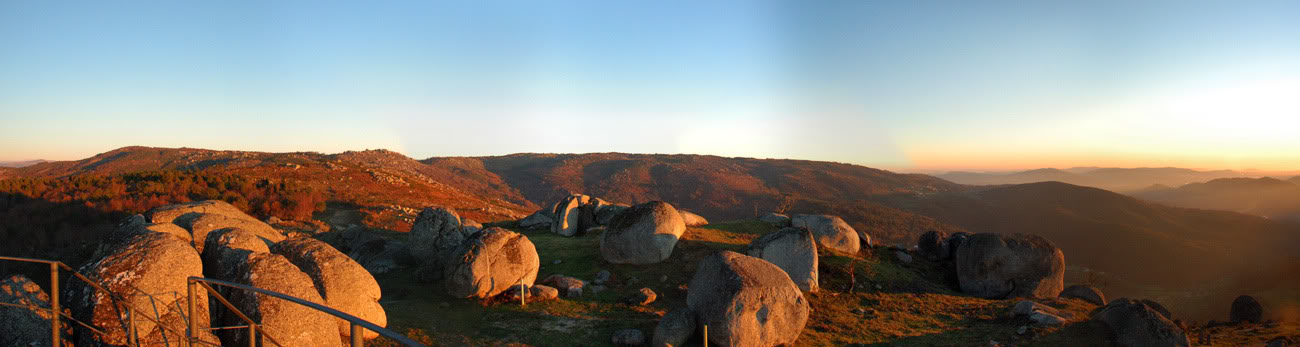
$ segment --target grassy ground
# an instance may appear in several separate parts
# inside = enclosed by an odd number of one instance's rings
[[[556,273],[589,280],[600,270],[610,270],[615,276],[605,291],[580,298],[528,303],[525,308],[514,302],[465,300],[448,297],[441,283],[421,284],[413,280],[412,269],[376,276],[385,294],[381,303],[388,313],[389,328],[431,345],[467,345],[608,346],[614,330],[637,327],[649,337],[662,314],[685,305],[686,287],[700,258],[720,249],[740,251],[756,237],[775,228],[752,220],[689,228],[668,260],[655,265],[621,265],[605,263],[599,255],[599,235],[564,237],[541,230],[521,230],[535,245],[541,258],[539,279]],[[1032,327],[1023,335],[1016,332],[1020,326],[1032,326],[1027,319],[1011,317],[1008,310],[1019,300],[987,300],[962,295],[953,290],[953,279],[937,264],[920,259],[904,265],[889,248],[875,247],[852,257],[828,252],[821,253],[821,291],[807,295],[812,311],[797,346],[864,345],[971,346],[995,341],[1022,346],[1102,346],[1111,344],[1108,329],[1085,319],[1095,305],[1076,300],[1051,300],[1042,302],[1075,316],[1069,325],[1054,328]],[[1217,328],[1222,341],[1263,341],[1284,331],[1297,332],[1294,326],[1282,325],[1245,332],[1229,327]],[[645,286],[658,293],[658,300],[646,306],[629,306],[620,301]]]

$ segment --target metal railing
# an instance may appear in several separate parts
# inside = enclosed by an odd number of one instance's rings
[[[182,317],[189,323],[184,333],[187,345],[192,347],[197,344],[219,346],[213,343],[200,340],[196,332],[201,329],[212,330],[239,328],[248,328],[250,346],[256,346],[257,332],[277,346],[283,345],[264,331],[261,326],[238,309],[212,287],[214,285],[252,292],[284,300],[332,315],[350,323],[351,346],[364,347],[363,335],[366,329],[406,346],[424,347],[425,346],[397,333],[346,313],[299,298],[272,291],[240,284],[200,277],[187,277],[187,298],[188,310]],[[180,336],[180,331],[173,330],[160,322],[161,318],[137,314],[140,310],[130,302],[76,271],[64,263],[57,261],[27,258],[0,256],[0,260],[7,261],[48,264],[50,269],[49,307],[0,303],[0,305],[50,312],[52,346],[62,346],[62,319],[66,319],[101,337],[110,337],[109,333],[98,329],[63,312],[60,308],[59,268],[65,269],[76,278],[99,291],[106,293],[114,304],[114,308],[122,308],[127,318],[126,337],[128,346],[139,346],[136,325],[137,316],[143,317],[163,332],[164,339],[168,332]],[[247,324],[243,326],[216,328],[200,328],[198,319],[193,319],[198,303],[196,287],[201,287]],[[128,286],[140,295],[148,296],[153,302],[158,301],[152,295],[132,286]]]

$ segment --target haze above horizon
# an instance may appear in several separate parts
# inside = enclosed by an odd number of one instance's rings
[[[74,3],[53,1],[8,1],[0,9],[0,162],[33,159],[74,160],[128,145],[264,151],[341,151],[383,147],[414,157],[550,152],[682,153],[836,161],[897,170],[1008,170],[1076,166],[1300,170],[1300,21],[1300,3],[1292,1],[1200,2],[1173,1],[1023,2],[702,2],[494,1],[465,4],[403,1],[368,4],[292,1]]]

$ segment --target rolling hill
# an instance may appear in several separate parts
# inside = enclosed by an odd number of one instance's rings
[[[1300,184],[1268,177],[1264,178],[1237,178],[1212,180],[1208,182],[1188,184],[1177,188],[1157,189],[1131,194],[1135,197],[1172,206],[1230,211],[1282,220],[1300,221]]]
[[[958,183],[972,185],[996,185],[1033,183],[1051,181],[1057,181],[1075,185],[1099,188],[1124,193],[1140,190],[1155,185],[1178,186],[1189,183],[1206,181],[1220,178],[1241,177],[1246,174],[1229,170],[1201,171],[1179,168],[1074,168],[1063,170],[1049,168],[1010,173],[953,172],[937,175],[938,177]]]

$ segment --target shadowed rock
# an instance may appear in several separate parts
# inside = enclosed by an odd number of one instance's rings
[[[707,325],[709,329],[708,338],[710,343],[725,346],[771,346],[794,343],[806,324],[810,313],[809,305],[798,288],[780,268],[763,260],[729,251],[722,251],[709,256],[702,260],[688,287],[687,300],[688,307],[696,314],[698,324]]]
[[[473,235],[452,253],[445,268],[445,284],[449,294],[455,297],[466,298],[485,298],[495,296],[515,284],[533,285],[540,265],[536,250],[532,242],[524,235],[503,229],[493,227]]]
[[[938,231],[928,231],[919,236],[917,244],[917,253],[922,256],[932,261],[944,261],[951,259],[952,253],[949,248],[947,236],[945,233]]]
[[[1248,322],[1253,323],[1258,323],[1262,321],[1263,311],[1262,305],[1255,299],[1251,296],[1243,295],[1236,298],[1232,303],[1230,313],[1230,321],[1234,323]]]
[[[1118,299],[1094,312],[1092,319],[1102,322],[1114,332],[1116,345],[1127,347],[1156,346],[1189,346],[1190,342],[1184,331],[1180,328],[1166,316],[1141,301],[1122,299]]]
[[[553,220],[551,227],[551,232],[565,236],[573,236],[584,230],[586,226],[582,225],[582,215],[581,208],[590,202],[590,197],[579,194],[576,194],[566,197],[556,204],[552,212]]]
[[[862,241],[859,233],[839,217],[828,215],[796,215],[792,217],[792,226],[805,228],[812,232],[819,245],[825,248],[849,254],[856,254],[859,250],[862,242],[869,244],[869,241]]]
[[[49,296],[41,287],[26,277],[19,275],[14,275],[0,282],[0,303],[24,306],[25,307],[0,306],[0,346],[51,346],[51,320]],[[71,334],[73,327],[65,322],[61,325],[62,335],[61,340],[63,346],[72,346]],[[64,313],[71,313],[65,308]]]
[[[620,204],[609,204],[601,208],[596,214],[596,223],[599,225],[608,225],[613,218],[618,214],[629,208],[631,206]]]
[[[791,226],[791,218],[787,215],[775,213],[770,213],[759,218],[759,220],[773,225],[777,227],[786,227]]]
[[[648,264],[657,263],[666,259],[670,256],[679,238],[685,231],[685,225],[676,209],[669,204],[659,201],[653,201],[631,207],[613,218],[605,231],[601,233],[600,248],[602,256],[608,262],[618,264]]]
[[[802,291],[815,292],[819,287],[817,246],[810,231],[802,228],[787,227],[775,232],[766,234],[756,239],[748,246],[746,253],[750,256],[760,258],[773,264],[783,270]]]
[[[553,221],[553,219],[549,211],[543,210],[539,210],[519,221],[519,227],[526,229],[538,229],[549,228]]]
[[[955,264],[960,287],[963,292],[985,298],[1007,298],[1014,297],[1053,298],[1058,296],[1062,290],[1065,264],[1063,253],[1057,248],[1041,236],[1020,234],[1010,235],[982,233],[972,235],[961,246],[957,253]]]
[[[653,334],[651,346],[660,347],[668,347],[683,346],[695,332],[697,328],[697,324],[695,314],[688,309],[680,308],[671,311],[664,315],[657,324]]]
[[[1084,285],[1073,285],[1066,288],[1061,292],[1060,297],[1065,298],[1073,298],[1083,300],[1098,305],[1106,305],[1105,295],[1098,289],[1092,286]]]
[[[413,224],[408,237],[408,244],[411,255],[422,260],[426,261],[437,256],[441,256],[459,246],[469,234],[462,228],[460,217],[452,210],[448,208],[426,208],[420,212]]]
[[[272,252],[283,256],[311,278],[326,305],[370,322],[382,327],[386,326],[387,318],[384,310],[378,302],[381,297],[380,287],[373,277],[360,265],[347,256],[325,243],[311,238],[298,238],[281,241],[270,248]],[[350,322],[335,318],[341,336],[351,336]],[[366,330],[364,338],[369,339],[379,336],[375,331]]]

